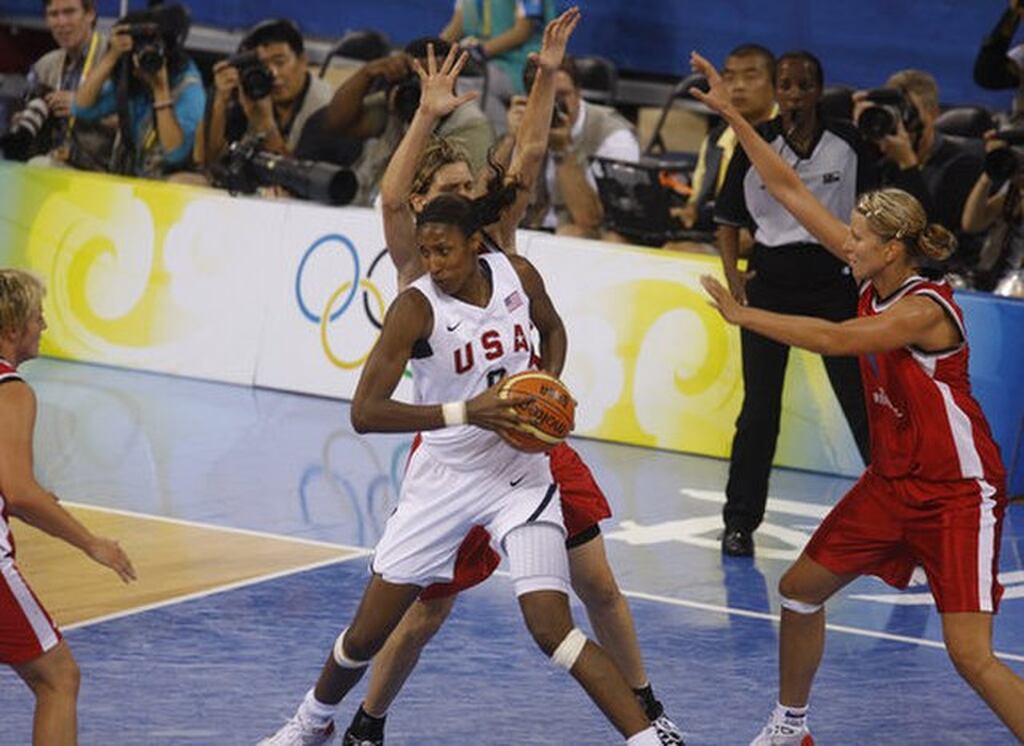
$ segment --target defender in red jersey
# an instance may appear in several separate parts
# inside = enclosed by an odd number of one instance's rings
[[[812,744],[805,717],[811,687],[824,647],[825,601],[861,574],[874,574],[895,585],[905,586],[915,565],[923,565],[942,620],[946,648],[957,670],[1019,739],[1024,741],[1024,682],[992,654],[992,622],[1002,591],[996,579],[1002,521],[1006,503],[1003,465],[981,408],[971,395],[968,374],[968,348],[962,317],[947,283],[924,280],[915,269],[922,260],[948,258],[956,243],[947,229],[929,222],[919,202],[904,191],[889,188],[860,196],[848,227],[818,202],[795,173],[730,105],[724,84],[712,65],[694,53],[694,68],[708,77],[711,92],[697,96],[727,119],[772,195],[826,247],[848,264],[861,287],[858,318],[841,323],[773,313],[740,305],[717,280],[705,276],[703,283],[725,320],[786,344],[829,355],[859,355],[869,416],[872,463],[863,477],[829,514],[781,582],[780,701],[754,745]]]
[[[0,269],[0,662],[11,666],[32,690],[36,700],[32,743],[59,746],[75,744],[77,735],[76,712],[79,672],[67,643],[22,576],[15,561],[15,545],[8,518],[13,515],[38,528],[81,549],[94,560],[113,569],[126,582],[136,577],[129,559],[117,543],[94,535],[59,505],[57,498],[34,481],[32,444],[36,406],[34,394],[18,373],[18,365],[38,355],[40,336],[46,326],[42,311],[43,283],[33,275],[19,270]],[[24,742],[14,734],[5,733],[15,741]]]

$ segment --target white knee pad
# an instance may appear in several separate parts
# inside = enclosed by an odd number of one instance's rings
[[[823,604],[808,604],[782,596],[780,599],[781,606],[784,608],[799,614],[806,615],[815,614],[823,608]]]
[[[347,669],[358,669],[366,667],[370,661],[356,661],[346,656],[343,646],[344,638],[348,628],[346,627],[339,635],[333,647],[333,658],[335,662],[339,667]]]
[[[552,662],[557,666],[567,671],[570,671],[584,648],[587,641],[586,635],[579,629],[574,627],[566,636],[553,653],[551,657]]]
[[[563,530],[552,523],[530,523],[515,528],[504,538],[503,545],[510,564],[510,569],[517,597],[534,591],[551,590],[569,594],[569,570]]]

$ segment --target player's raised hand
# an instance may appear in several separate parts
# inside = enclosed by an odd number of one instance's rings
[[[542,69],[548,72],[556,72],[563,60],[569,40],[581,17],[581,11],[575,5],[553,20],[546,26],[540,52],[531,55]]]
[[[707,79],[709,86],[709,91],[705,92],[695,87],[688,88],[689,93],[715,111],[724,114],[731,104],[728,87],[712,63],[697,52],[692,51],[690,61],[692,70],[702,75]]]
[[[458,76],[468,60],[469,56],[467,52],[460,52],[458,45],[453,44],[439,68],[432,44],[427,44],[427,65],[426,70],[418,60],[411,60],[412,67],[421,80],[421,94],[419,107],[424,113],[438,118],[446,116],[460,106],[477,98],[479,94],[475,91],[470,91],[461,95],[455,95],[455,86]]]

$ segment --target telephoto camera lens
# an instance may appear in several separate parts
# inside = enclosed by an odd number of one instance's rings
[[[889,106],[871,106],[863,111],[860,116],[857,125],[860,132],[864,138],[873,141],[877,141],[897,132],[898,114]]]
[[[1024,158],[1017,148],[1009,147],[1003,147],[986,153],[984,164],[984,171],[991,181],[1001,183],[1015,176],[1024,166]]]

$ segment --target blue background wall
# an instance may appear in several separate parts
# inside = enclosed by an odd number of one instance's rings
[[[696,47],[718,62],[730,48],[744,41],[757,40],[777,52],[804,47],[824,60],[828,82],[865,86],[880,85],[890,71],[911,66],[930,70],[939,80],[943,101],[951,103],[977,102],[1004,109],[1008,104],[1008,94],[982,91],[972,82],[973,61],[980,42],[1006,7],[1006,0],[814,0],[638,0],[580,0],[586,16],[572,47],[576,53],[600,53],[612,58],[624,69],[679,74],[684,72],[689,51]],[[333,38],[350,29],[373,27],[384,31],[398,43],[442,28],[450,13],[452,0],[310,0],[296,5],[279,0],[194,0],[191,5],[195,22],[237,29],[269,16],[290,15],[312,36]],[[40,13],[40,0],[0,0],[1,15],[34,15]],[[101,15],[115,15],[120,4],[114,0],[98,0]],[[132,0],[130,8],[145,7],[143,0]]]

